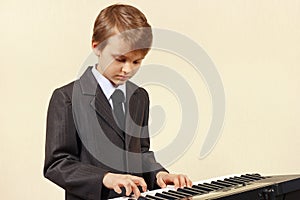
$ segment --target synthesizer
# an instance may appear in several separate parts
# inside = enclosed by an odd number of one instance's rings
[[[212,200],[216,199],[221,200],[300,200],[300,175],[288,175],[266,176],[261,176],[260,174],[254,173],[255,174],[233,175],[210,179],[209,180],[194,182],[192,187],[180,188],[176,190],[172,186],[168,186],[167,188],[150,191],[143,193],[137,200],[191,200],[189,199],[198,200]],[[114,198],[114,200],[135,200],[135,197],[121,197],[119,198]]]

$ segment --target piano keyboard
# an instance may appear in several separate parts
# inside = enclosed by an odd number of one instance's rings
[[[281,199],[290,200],[300,200],[300,175],[286,175],[266,176],[262,176],[259,174],[245,174],[243,175],[235,175],[220,177],[198,182],[194,182],[192,188],[184,188],[175,190],[173,186],[167,186],[167,188],[145,192],[137,199],[140,200],[190,200],[230,200],[277,200]],[[114,198],[114,200],[136,200],[132,197],[121,197],[119,198]]]
[[[137,200],[168,200],[191,199],[195,199],[192,197],[203,197],[204,200],[208,196],[212,197],[215,194],[233,189],[243,187],[248,185],[255,181],[261,180],[266,178],[258,174],[246,174],[244,175],[233,175],[220,177],[206,180],[202,181],[194,182],[191,188],[186,187],[175,190],[173,186],[168,186],[165,188],[146,192],[141,195]],[[114,200],[133,200],[136,198],[130,197],[122,197],[118,198],[114,198]],[[196,198],[199,199],[201,198]]]

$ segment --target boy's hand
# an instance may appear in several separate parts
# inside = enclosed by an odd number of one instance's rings
[[[103,181],[103,183],[107,188],[112,189],[117,193],[119,194],[122,192],[121,187],[124,187],[126,191],[126,196],[129,196],[133,191],[134,195],[134,196],[138,197],[140,196],[140,192],[138,188],[138,186],[141,186],[142,189],[145,193],[147,189],[147,185],[145,182],[143,178],[137,176],[120,174],[108,173],[104,176]]]
[[[190,187],[192,186],[192,182],[186,175],[178,174],[170,174],[166,172],[162,171],[160,172],[158,172],[156,176],[157,180],[157,184],[162,188],[164,188],[168,185],[166,184],[174,184],[175,189],[182,188],[188,186],[186,187]]]

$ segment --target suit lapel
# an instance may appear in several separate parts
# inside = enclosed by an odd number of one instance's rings
[[[138,133],[140,133],[140,131],[138,129],[140,128],[140,124],[136,124],[135,119],[137,119],[137,117],[138,111],[142,111],[141,110],[137,108],[140,106],[138,101],[137,94],[138,96],[137,91],[138,87],[137,87],[130,82],[128,80],[126,90],[126,105],[125,103],[126,109],[126,114],[125,121],[126,127],[125,129],[127,134],[126,135],[126,149],[129,150],[130,148],[130,141],[132,138],[133,137],[139,137]]]
[[[96,96],[94,101],[91,102],[91,106],[95,105],[94,109],[95,109],[102,119],[106,121],[108,125],[109,125],[117,132],[120,137],[124,140],[124,136],[123,132],[118,126],[113,116],[112,111],[111,105],[109,103],[100,86],[98,86],[98,88],[96,92]]]
[[[113,116],[111,107],[107,99],[98,83],[93,75],[91,71],[91,67],[89,67],[80,79],[80,83],[83,95],[88,95],[92,96],[90,104],[91,106],[97,113],[109,126],[115,130],[120,137],[124,140],[124,135],[121,129],[120,129],[115,121]]]

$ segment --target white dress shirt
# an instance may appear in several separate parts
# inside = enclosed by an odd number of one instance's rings
[[[92,72],[97,81],[101,88],[104,94],[108,100],[112,108],[113,108],[113,104],[112,101],[111,96],[114,92],[116,89],[120,89],[124,94],[126,100],[126,83],[118,86],[119,87],[114,87],[112,83],[97,70],[95,66],[92,68]],[[124,107],[124,103],[123,106],[123,108],[125,111]]]

